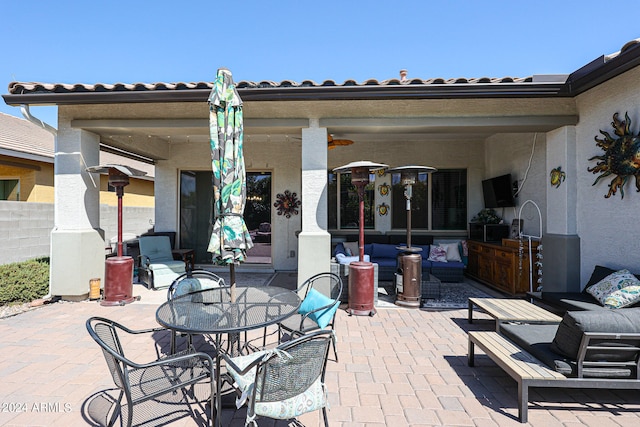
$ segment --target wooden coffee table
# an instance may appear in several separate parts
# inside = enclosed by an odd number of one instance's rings
[[[473,323],[472,315],[474,306],[478,307],[492,317],[496,322],[496,331],[499,332],[501,323],[506,322],[534,323],[539,324],[560,323],[562,318],[542,308],[523,299],[480,298],[468,298],[468,322]]]

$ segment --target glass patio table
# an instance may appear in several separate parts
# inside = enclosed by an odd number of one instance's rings
[[[231,287],[214,288],[195,292],[176,297],[161,304],[156,313],[156,321],[164,327],[188,334],[215,334],[215,346],[219,348],[221,335],[228,334],[230,348],[234,347],[236,342],[241,353],[240,333],[262,328],[279,322],[297,312],[301,300],[296,292],[278,287],[265,286],[261,287],[236,287],[236,301],[231,303]],[[220,365],[221,359],[219,354],[216,358],[217,385],[216,424],[221,427],[221,397]]]
[[[179,296],[165,302],[158,307],[156,314],[156,319],[159,324],[169,329],[188,334],[217,334],[245,332],[249,330],[262,328],[280,322],[291,315],[296,313],[301,301],[296,292],[275,286],[249,287],[237,286],[235,303],[231,301],[231,288],[225,287],[207,289]]]

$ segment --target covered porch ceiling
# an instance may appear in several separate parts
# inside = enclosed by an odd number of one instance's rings
[[[579,121],[572,98],[527,99],[446,100],[329,101],[294,101],[244,102],[244,132],[246,141],[290,140],[301,141],[302,129],[310,126],[310,120],[315,118],[335,139],[349,139],[362,144],[380,142],[419,142],[462,139],[478,142],[498,133],[518,133],[545,132],[567,125],[574,125]],[[66,105],[58,107],[61,121],[68,117],[71,127],[98,134],[103,145],[136,154],[154,161],[169,158],[171,146],[192,143],[207,143],[209,139],[208,104],[202,103],[177,103],[100,104],[78,106]]]

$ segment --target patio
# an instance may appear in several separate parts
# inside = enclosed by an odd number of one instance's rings
[[[486,357],[478,356],[475,369],[467,366],[467,330],[494,330],[494,322],[484,313],[474,313],[474,324],[467,324],[467,309],[435,311],[382,307],[374,317],[348,316],[344,310],[338,310],[337,326],[339,363],[329,362],[326,382],[330,393],[329,421],[331,426],[520,426],[517,420],[516,383]],[[105,316],[137,329],[158,326],[155,320],[156,307],[167,297],[164,291],[148,291],[140,285],[134,285],[134,295],[142,295],[141,301],[121,307],[103,307],[95,302],[59,302],[0,320],[0,375],[3,383],[0,393],[0,424],[15,426],[45,425],[50,426],[87,425],[87,421],[83,416],[86,400],[97,392],[113,387],[102,354],[85,329],[85,320],[91,316]],[[528,425],[549,427],[578,425],[605,426],[636,426],[640,421],[640,394],[635,392],[596,390],[570,390],[535,389],[531,393]],[[259,426],[294,425],[312,427],[320,425],[320,412],[300,416],[296,424],[259,419]],[[225,425],[243,426],[245,411],[228,409],[223,413]],[[150,360],[155,356],[153,347],[134,346],[133,358]],[[190,416],[179,418],[172,425],[199,425],[201,413],[195,419]],[[261,276],[255,273],[252,278],[258,281]]]

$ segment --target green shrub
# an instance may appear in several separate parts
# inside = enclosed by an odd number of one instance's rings
[[[49,257],[30,260],[22,262],[0,265],[0,305],[15,303],[22,303],[29,302],[42,297],[48,293],[49,287]]]

